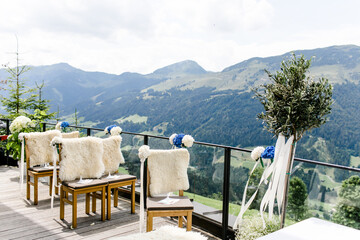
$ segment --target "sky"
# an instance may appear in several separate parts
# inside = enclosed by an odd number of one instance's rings
[[[63,62],[85,71],[98,71],[116,74],[127,72],[150,73],[161,67],[185,60],[193,60],[209,71],[220,71],[227,67],[253,57],[265,57],[279,55],[295,50],[319,48],[335,45],[354,44],[360,46],[360,1],[355,0],[179,0],[5,0],[0,0],[0,64],[8,64],[14,67],[17,44],[20,57],[20,63],[33,66],[48,65]]]

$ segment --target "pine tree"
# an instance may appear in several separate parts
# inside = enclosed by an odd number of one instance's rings
[[[305,184],[301,179],[297,177],[293,177],[290,181],[288,200],[288,212],[291,218],[295,219],[297,221],[301,220],[305,218],[308,210],[307,206],[306,201],[308,195],[307,193],[307,189]]]

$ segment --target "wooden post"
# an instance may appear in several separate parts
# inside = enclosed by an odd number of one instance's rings
[[[283,228],[285,224],[286,208],[287,204],[288,194],[289,184],[291,171],[294,159],[295,152],[296,146],[296,141],[295,136],[293,142],[291,145],[288,163],[286,172],[285,183],[283,200],[281,208],[281,217],[280,228]]]

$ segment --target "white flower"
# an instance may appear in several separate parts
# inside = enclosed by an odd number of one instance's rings
[[[194,140],[194,138],[193,137],[189,135],[185,135],[182,140],[182,144],[183,143],[185,147],[192,147]]]
[[[138,154],[138,155],[140,159],[140,160],[144,160],[149,157],[151,153],[150,152],[150,147],[146,145],[144,145],[140,147],[138,151],[139,151]]]
[[[172,146],[173,144],[173,140],[176,136],[178,134],[175,133],[173,134],[169,137],[169,141]]]
[[[111,136],[115,136],[120,135],[120,134],[122,131],[122,129],[121,128],[117,126],[118,127],[113,127],[110,131]]]
[[[63,122],[58,122],[55,127],[55,129],[61,131],[61,123]]]
[[[21,132],[22,130],[33,126],[33,125],[32,121],[28,118],[24,116],[20,116],[16,118],[15,118],[12,122],[9,128],[12,133],[17,132]]]
[[[261,156],[262,152],[263,153],[265,149],[264,147],[256,147],[256,149],[255,147],[251,153],[251,157],[254,161],[258,160]]]

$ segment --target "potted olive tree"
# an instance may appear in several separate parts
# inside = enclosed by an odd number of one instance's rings
[[[326,78],[321,78],[317,81],[313,81],[307,74],[311,64],[311,59],[307,60],[303,55],[297,57],[293,52],[292,57],[281,62],[280,70],[273,74],[265,70],[271,82],[260,86],[254,89],[255,96],[261,103],[264,107],[264,111],[257,116],[262,120],[266,129],[276,137],[282,134],[287,138],[293,137],[287,163],[287,173],[291,172],[292,165],[295,153],[296,144],[308,130],[319,127],[327,121],[327,115],[331,112],[332,98],[332,86]],[[287,196],[289,185],[289,174],[286,174],[283,201],[281,207],[281,227],[285,226],[284,225],[287,201]]]

